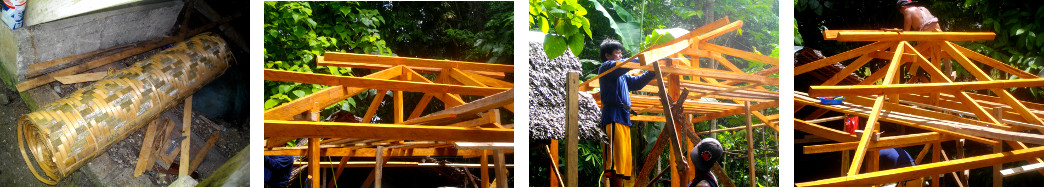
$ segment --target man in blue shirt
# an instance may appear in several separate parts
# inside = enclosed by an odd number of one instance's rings
[[[603,150],[612,153],[605,155],[609,162],[604,165],[612,186],[621,186],[621,179],[630,179],[633,173],[633,158],[631,154],[630,116],[633,112],[630,108],[631,104],[629,95],[629,91],[638,91],[656,77],[648,71],[639,75],[636,73],[628,74],[632,69],[618,68],[599,78],[600,86],[600,97],[602,104],[602,114],[600,124],[605,126],[611,140],[611,149]],[[618,41],[607,39],[600,46],[600,52],[602,63],[598,69],[599,74],[606,72],[617,65],[617,61],[622,59],[625,52],[623,47]]]

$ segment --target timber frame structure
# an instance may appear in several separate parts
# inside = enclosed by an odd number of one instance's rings
[[[819,108],[809,116],[794,120],[796,130],[831,140],[838,143],[804,146],[804,153],[842,152],[842,171],[846,172],[839,177],[799,183],[795,186],[874,186],[913,179],[921,183],[920,177],[931,177],[931,186],[939,186],[941,174],[951,173],[958,186],[968,186],[967,169],[993,166],[993,186],[1002,186],[1002,178],[1025,172],[1037,171],[1044,173],[1040,157],[1044,155],[1044,136],[1036,132],[1044,130],[1044,104],[1022,101],[1015,98],[1007,89],[1012,88],[1044,86],[1044,79],[958,45],[949,41],[993,40],[995,34],[991,32],[923,32],[911,31],[901,32],[866,30],[828,30],[823,33],[826,40],[870,42],[874,43],[796,67],[793,74],[800,75],[829,65],[859,57],[820,86],[812,86],[807,93],[795,92],[795,112],[804,108]],[[917,166],[878,171],[878,151],[883,149],[924,145],[916,160]],[[868,118],[865,125],[858,125],[866,133],[860,136],[818,124],[838,120],[844,117],[819,118],[829,111]],[[874,72],[857,85],[834,86],[841,80],[873,59],[889,60],[888,66]],[[950,78],[948,67],[941,65],[943,59],[954,61],[970,73],[977,80],[956,82]],[[992,146],[994,153],[977,156],[963,156],[964,139]],[[881,129],[880,121],[892,123],[902,128],[912,127],[923,131],[884,136],[877,134]],[[984,71],[984,66],[1022,78],[1011,80],[996,80]],[[838,105],[823,105],[814,97],[845,96],[845,103]],[[942,142],[956,141],[957,155],[947,155],[941,148]],[[1002,164],[1016,161],[1028,161],[1031,165],[1001,170]],[[968,91],[985,90],[994,95],[984,95]],[[921,162],[930,150],[932,160],[927,162]],[[1010,145],[1012,151],[1002,151],[1003,144]],[[927,73],[927,78],[917,74],[921,70]],[[900,69],[907,63],[911,65],[907,70]],[[909,75],[908,81],[899,81]],[[958,175],[957,171],[965,171],[963,175]]]
[[[380,187],[383,167],[451,166],[456,167],[481,168],[481,188],[490,186],[488,177],[490,165],[488,157],[492,154],[495,161],[496,187],[507,187],[507,170],[509,164],[505,164],[505,153],[513,153],[513,124],[501,124],[501,108],[513,113],[513,83],[502,80],[506,73],[514,73],[514,65],[509,65],[344,53],[328,52],[317,58],[318,65],[380,70],[366,76],[358,77],[306,73],[265,69],[264,80],[326,85],[333,86],[268,110],[264,113],[265,156],[308,156],[309,174],[313,177],[312,184],[324,187],[334,187],[336,178],[327,183],[320,181],[320,168],[337,168],[334,177],[338,177],[344,168],[374,168],[361,187],[368,187],[372,184]],[[318,122],[320,110],[370,89],[375,89],[378,93],[360,123]],[[460,157],[471,158],[480,157],[481,164],[450,164],[406,162],[394,161],[395,157],[425,157],[429,156]],[[393,92],[393,124],[370,123],[388,91]],[[419,92],[424,94],[416,108],[411,111],[403,109],[403,92]],[[422,115],[426,106],[434,98],[445,104],[445,110]],[[283,147],[287,141],[299,138],[309,138],[308,147]],[[319,162],[324,156],[340,156],[340,161]],[[481,96],[485,97],[469,102],[462,99],[460,95]],[[430,80],[420,73],[437,74],[435,80]]]
[[[657,79],[637,92],[631,94],[632,108],[641,115],[631,117],[631,121],[664,122],[666,128],[661,131],[650,153],[644,162],[642,167],[637,168],[634,187],[651,186],[653,181],[648,179],[657,179],[669,170],[671,187],[687,186],[693,177],[695,170],[688,158],[688,151],[702,139],[697,135],[725,131],[746,131],[748,143],[753,139],[753,128],[768,126],[778,133],[778,114],[766,115],[758,110],[778,107],[779,97],[778,92],[766,90],[765,86],[778,86],[778,79],[767,76],[779,72],[778,58],[767,56],[710,43],[709,40],[741,28],[744,21],[730,22],[727,17],[703,26],[664,44],[653,46],[623,61],[618,61],[615,67],[578,85],[580,91],[589,91],[600,86],[597,79],[618,68],[639,69],[658,72]],[[695,132],[694,123],[740,114],[747,114],[746,125],[704,132]],[[749,75],[728,60],[725,55],[773,65],[771,67]],[[668,150],[670,158],[670,168],[666,168],[659,172],[654,172],[657,161],[664,150]],[[735,186],[718,164],[713,170],[722,186]],[[745,150],[748,158],[750,177],[755,177],[753,144],[747,144]],[[709,66],[715,62],[727,70],[720,70],[701,66],[700,57],[714,60],[703,64]],[[750,124],[752,116],[766,123],[755,125]],[[596,101],[601,105],[599,93],[592,93]],[[751,185],[755,185],[756,178],[751,178]],[[553,174],[552,187],[556,184]],[[630,62],[637,58],[638,63]]]

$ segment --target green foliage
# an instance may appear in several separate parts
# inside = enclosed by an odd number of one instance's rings
[[[337,75],[352,75],[350,68],[318,66],[314,63],[315,58],[327,51],[332,51],[377,54],[393,54],[376,28],[386,22],[376,10],[367,8],[358,2],[282,2],[266,1],[264,11],[265,68],[311,73],[319,73]],[[265,81],[265,110],[273,107],[324,89],[326,86],[311,84],[288,83]],[[346,100],[326,109],[336,109],[351,110],[360,98],[375,95],[369,92]]]
[[[570,49],[573,54],[581,54],[584,48],[585,38],[591,38],[591,24],[587,17],[583,17],[589,12],[576,0],[529,0],[529,23],[531,28],[539,28],[545,35],[544,49],[549,59],[553,59],[563,54],[566,49]]]

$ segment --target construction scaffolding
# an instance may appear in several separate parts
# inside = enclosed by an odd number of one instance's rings
[[[826,40],[865,42],[874,43],[796,67],[793,75],[801,75],[850,59],[857,58],[819,86],[811,86],[808,93],[795,92],[795,112],[805,108],[816,108],[815,112],[802,119],[794,118],[796,130],[824,138],[836,143],[804,146],[804,154],[842,152],[842,175],[838,177],[800,183],[796,186],[874,186],[910,180],[920,185],[921,177],[930,177],[932,186],[940,186],[941,174],[951,173],[957,186],[968,186],[967,169],[993,166],[993,186],[1002,186],[1002,178],[1020,173],[1034,171],[1044,172],[1040,157],[1044,155],[1044,136],[1033,130],[1044,131],[1044,122],[1040,117],[1044,112],[1044,104],[1032,103],[1016,99],[1007,89],[1044,86],[1044,79],[955,44],[951,41],[993,40],[995,34],[991,32],[904,32],[865,30],[828,30],[823,33]],[[918,165],[879,171],[878,150],[922,145],[923,148],[914,161]],[[867,118],[865,125],[859,125],[863,134],[841,131],[823,123],[839,120],[845,117],[819,118],[830,111]],[[888,60],[887,66],[874,72],[856,85],[835,86],[841,81],[874,59]],[[993,153],[977,156],[964,156],[964,139],[992,146]],[[942,64],[946,61],[955,62],[975,78],[971,81],[955,82],[949,67]],[[988,67],[1022,79],[997,80],[985,71]],[[844,96],[844,102],[837,105],[823,105],[818,97]],[[1001,169],[1001,164],[1027,160],[1031,165],[1010,169]],[[896,126],[902,131],[881,135],[883,121]],[[947,154],[941,147],[943,142],[955,142],[957,154]],[[921,161],[931,151],[931,162]],[[1005,143],[1011,147],[1012,151],[1001,151]],[[992,95],[978,94],[970,91],[984,91]]]
[[[513,65],[493,64],[358,54],[328,52],[317,58],[318,65],[380,70],[371,74],[359,77],[306,73],[265,69],[264,80],[334,86],[267,110],[264,115],[265,156],[308,156],[309,174],[315,187],[333,187],[335,178],[328,184],[322,184],[319,168],[338,168],[332,177],[339,177],[344,168],[374,168],[361,187],[381,186],[382,167],[454,167],[481,168],[481,187],[490,187],[489,168],[495,167],[496,187],[507,187],[507,168],[514,165],[505,164],[505,153],[513,153],[513,124],[501,123],[501,108],[513,113],[513,83],[502,80],[506,73],[514,73]],[[319,122],[319,111],[370,89],[376,89],[378,94],[368,108],[362,123]],[[480,158],[481,164],[458,164],[403,162],[395,158],[429,156]],[[388,91],[392,91],[393,124],[371,123],[385,95]],[[403,92],[425,93],[411,114],[403,107]],[[445,105],[445,110],[423,115],[424,110],[434,97]],[[284,147],[286,142],[299,138],[309,138],[308,147]],[[480,96],[484,98],[468,102],[462,99],[461,95]],[[339,156],[341,161],[319,161],[326,156]],[[430,80],[420,73],[436,74],[435,80]],[[489,155],[494,157],[495,165],[489,165]]]
[[[751,186],[757,185],[754,166],[753,129],[766,126],[778,132],[778,114],[766,115],[758,110],[778,107],[779,98],[778,92],[768,90],[764,86],[778,86],[778,79],[767,76],[778,72],[778,58],[763,55],[714,44],[707,41],[743,27],[743,21],[730,22],[728,18],[723,18],[692,31],[669,42],[651,47],[623,61],[618,61],[616,66],[593,78],[579,84],[579,91],[589,91],[600,86],[597,79],[618,68],[639,69],[656,72],[657,79],[637,92],[631,93],[632,108],[640,114],[631,116],[631,121],[664,122],[665,126],[645,160],[638,172],[634,186],[650,186],[667,171],[653,172],[661,154],[667,149],[670,154],[670,183],[672,187],[687,186],[695,174],[695,169],[687,158],[689,150],[702,139],[697,135],[711,132],[695,132],[694,123],[735,115],[747,114],[746,125],[717,131],[746,131],[747,139],[745,150],[748,158]],[[745,72],[723,56],[725,55],[773,65],[772,67],[750,74]],[[719,183],[724,186],[735,186],[718,164],[711,171],[717,175]],[[760,126],[751,124],[752,116],[765,123]],[[701,67],[700,58],[714,60],[706,64]],[[599,93],[592,93],[597,102],[601,105]],[[715,63],[726,70],[710,68]],[[557,184],[552,177],[552,185]],[[654,176],[649,173],[659,174]]]

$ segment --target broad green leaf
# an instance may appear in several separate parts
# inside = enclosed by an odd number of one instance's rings
[[[550,60],[554,59],[563,54],[567,48],[567,44],[565,38],[557,35],[548,34],[545,35],[544,48],[545,52]]]
[[[547,34],[549,30],[549,27],[547,19],[543,17],[541,17],[540,20],[540,27],[541,31],[545,34]]]
[[[572,53],[576,56],[578,56],[582,51],[584,47],[584,36],[581,34],[574,34],[569,37],[568,43]]]
[[[270,109],[274,107],[280,103],[281,101],[277,99],[268,99],[267,101],[266,99],[264,110]]]

